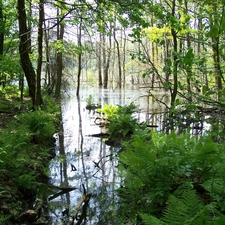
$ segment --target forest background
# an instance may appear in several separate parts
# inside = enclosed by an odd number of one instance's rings
[[[138,223],[154,224],[169,223],[174,224],[176,215],[175,210],[175,201],[184,210],[175,221],[184,220],[184,213],[187,217],[187,221],[194,221],[198,224],[219,224],[224,222],[224,179],[222,175],[224,170],[224,152],[222,147],[224,142],[224,113],[225,95],[224,82],[225,38],[224,0],[204,0],[200,1],[190,0],[162,0],[144,1],[134,0],[122,1],[118,0],[114,1],[66,1],[62,0],[48,1],[0,0],[0,82],[1,98],[9,98],[16,93],[21,101],[16,107],[20,108],[29,96],[32,103],[27,107],[37,113],[31,118],[30,128],[37,127],[33,125],[34,117],[46,121],[37,109],[43,107],[47,101],[46,95],[52,96],[57,99],[72,85],[76,86],[76,93],[78,97],[81,84],[87,84],[104,88],[148,88],[149,96],[166,107],[168,114],[167,132],[184,125],[184,117],[186,129],[194,121],[202,124],[203,120],[211,124],[210,137],[198,142],[184,136],[180,137],[174,137],[173,132],[167,136],[155,138],[153,132],[150,145],[155,152],[147,165],[140,160],[146,157],[133,154],[135,143],[125,144],[130,156],[125,153],[120,160],[126,165],[137,165],[130,170],[120,169],[128,172],[123,175],[136,183],[124,182],[128,189],[125,195],[130,197],[134,202],[125,202],[123,206],[132,205],[129,220]],[[4,175],[1,179],[12,176],[20,178],[12,180],[22,187],[28,182],[32,184],[31,176],[25,177],[20,174],[7,174],[5,166],[13,167],[11,161],[0,160],[0,168]],[[186,143],[182,148],[193,147],[199,151],[189,151],[183,152],[177,145],[171,149],[167,149],[171,143]],[[150,175],[158,191],[153,195],[148,183]],[[198,208],[188,214],[193,205],[185,208],[183,203],[189,203],[191,198]],[[5,156],[9,150],[2,137],[1,156]],[[41,139],[36,135],[43,131],[35,130],[29,141],[34,142]],[[168,185],[156,182],[161,174],[164,181],[169,179]],[[149,138],[141,135],[147,139],[139,140],[140,146],[146,146],[145,142]],[[0,112],[5,114],[7,106],[1,104]],[[142,199],[135,195],[136,190],[143,192]],[[167,97],[166,101],[158,96],[162,91]],[[44,131],[49,135],[54,131],[52,127]],[[144,170],[139,165],[145,165],[148,173],[139,173]],[[9,101],[10,110],[15,109],[15,104]],[[159,149],[168,150],[168,154],[163,153],[159,155]],[[201,143],[207,143],[209,148],[205,149]],[[141,202],[138,214],[136,205]],[[149,154],[149,149],[144,149],[143,153]],[[175,194],[169,201],[169,193]],[[184,156],[177,160],[176,155]],[[175,199],[181,196],[182,202]],[[127,212],[126,206],[121,212]],[[171,159],[166,164],[164,159]],[[154,208],[148,206],[153,202]],[[206,157],[209,163],[204,164]],[[181,187],[188,192],[180,191]],[[161,144],[156,140],[164,140]],[[22,147],[17,145],[16,151]],[[152,167],[156,161],[158,166]],[[55,122],[52,118],[48,123]],[[22,165],[19,171],[24,171]],[[166,209],[166,214],[160,213]],[[54,113],[50,112],[49,119]],[[170,207],[166,205],[171,201]],[[5,190],[0,193],[4,194]]]

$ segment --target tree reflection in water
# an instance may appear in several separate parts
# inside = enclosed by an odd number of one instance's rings
[[[86,215],[83,220],[82,224],[92,225],[109,224],[118,224],[116,214],[117,205],[118,198],[114,191],[119,186],[119,179],[117,175],[117,158],[118,148],[111,147],[106,145],[103,139],[91,136],[94,134],[104,133],[104,129],[97,126],[93,123],[96,117],[96,112],[86,110],[86,100],[91,94],[95,102],[101,105],[107,104],[120,105],[126,105],[133,102],[141,108],[145,113],[136,114],[140,120],[150,119],[154,122],[153,114],[149,117],[149,104],[153,102],[149,101],[149,96],[144,95],[140,91],[111,91],[102,89],[98,90],[83,89],[80,93],[80,98],[72,97],[65,100],[62,104],[62,129],[58,137],[58,143],[56,147],[56,156],[52,161],[50,166],[51,178],[50,183],[55,186],[72,187],[76,189],[65,194],[59,196],[49,202],[49,213],[50,219],[49,224],[68,224],[68,215],[72,215],[78,202],[82,197],[84,190],[92,195],[87,208],[84,208]]]

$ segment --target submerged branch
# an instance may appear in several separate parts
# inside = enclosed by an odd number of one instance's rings
[[[84,193],[82,197],[78,203],[72,216],[71,217],[72,219],[66,224],[69,225],[73,225],[74,223],[75,218],[76,220],[80,207],[81,209],[82,204],[88,202],[91,196],[91,194],[89,193]]]

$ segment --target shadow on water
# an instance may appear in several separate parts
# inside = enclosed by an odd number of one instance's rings
[[[137,115],[140,120],[145,121],[148,119],[156,120],[149,118],[149,98],[141,98],[143,94],[139,91],[110,91],[102,89],[83,89],[80,94],[80,98],[72,97],[65,99],[62,103],[62,123],[61,131],[56,135],[57,141],[56,152],[56,156],[52,161],[50,165],[50,183],[51,189],[48,198],[48,209],[46,209],[46,219],[50,222],[47,224],[73,224],[70,222],[72,214],[76,216],[74,224],[100,225],[101,224],[118,224],[116,215],[116,211],[118,203],[118,199],[114,191],[119,185],[119,176],[117,176],[117,169],[118,161],[117,156],[119,149],[106,145],[103,138],[92,137],[93,134],[105,133],[104,129],[95,125],[94,121],[97,115],[95,111],[90,111],[86,109],[86,99],[91,95],[95,103],[102,105],[106,104],[121,105],[126,105],[132,102],[139,106],[146,113]],[[91,193],[90,199],[82,201],[83,195]],[[79,202],[81,205],[78,215],[76,214]]]

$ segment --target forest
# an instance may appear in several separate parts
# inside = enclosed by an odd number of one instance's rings
[[[59,132],[62,119],[60,102],[71,88],[75,88],[77,100],[81,89],[89,86],[113,90],[147,89],[149,101],[154,101],[161,105],[165,113],[161,131],[157,132],[151,124],[145,123],[141,124],[132,116],[138,109],[136,105],[116,106],[106,106],[98,111],[102,113],[106,128],[112,140],[118,136],[122,137],[120,141],[121,149],[118,155],[119,164],[118,168],[121,179],[120,187],[116,192],[120,199],[114,224],[167,225],[195,224],[199,225],[208,224],[212,225],[225,223],[225,160],[225,113],[225,0],[63,0],[0,0],[0,224],[47,224],[39,220],[42,205],[28,214],[24,213],[30,206],[25,205],[28,200],[34,199],[38,189],[48,182],[48,168],[50,159],[54,158],[54,133]],[[205,122],[209,125],[209,130],[204,129]],[[193,134],[193,128],[199,131]],[[89,105],[93,103],[90,97]]]

